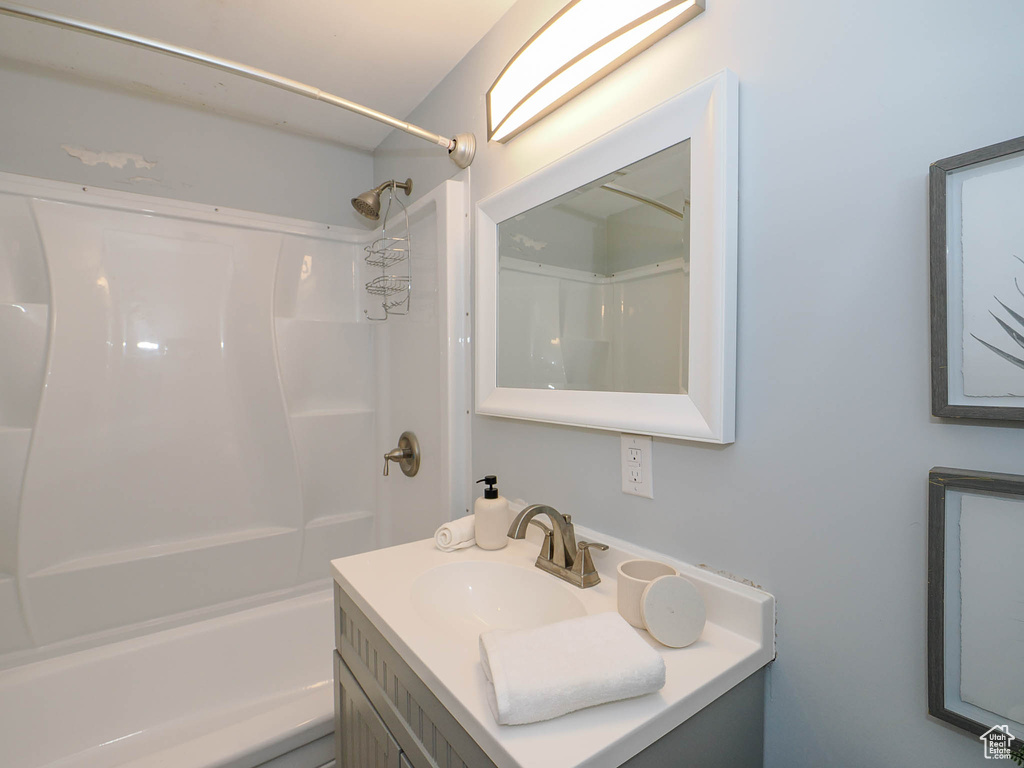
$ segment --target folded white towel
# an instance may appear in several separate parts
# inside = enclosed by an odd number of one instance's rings
[[[435,533],[435,544],[438,549],[449,552],[475,545],[475,520],[473,515],[468,515],[440,526]]]
[[[520,630],[493,630],[480,635],[481,664],[488,682],[488,701],[497,722],[506,726],[551,719],[586,707],[654,692],[664,687],[666,674],[664,660],[617,612],[607,612],[563,621],[534,629]]]

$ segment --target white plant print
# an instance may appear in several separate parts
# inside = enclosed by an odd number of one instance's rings
[[[997,297],[993,296],[995,302],[999,304],[1005,312],[1015,323],[1017,328],[1012,326],[1001,318],[994,312],[990,313],[995,320],[1019,349],[1014,348],[1015,354],[1010,354],[999,347],[975,336],[974,338],[997,355],[1011,364],[1024,370],[1024,315],[1013,310]],[[1014,286],[1021,299],[1024,299],[1024,294],[1019,279],[1014,277]],[[1014,256],[1023,266],[1024,262],[1020,257]]]
[[[1024,158],[1005,169],[966,179],[962,185],[963,319],[963,372],[964,394],[970,398],[1024,396],[1024,215],[1024,162]]]

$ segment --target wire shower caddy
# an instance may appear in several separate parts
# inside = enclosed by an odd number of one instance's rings
[[[381,298],[381,317],[367,310],[367,318],[376,321],[386,321],[390,315],[404,315],[409,313],[412,284],[412,246],[407,207],[397,198],[394,183],[386,189],[388,200],[384,215],[381,236],[364,248],[367,254],[364,259],[366,264],[380,269],[380,273],[364,285],[369,295]],[[397,229],[391,215],[393,202],[402,208]]]

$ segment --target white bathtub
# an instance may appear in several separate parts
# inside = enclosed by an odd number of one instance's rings
[[[267,765],[276,768],[316,768],[332,764],[333,744],[332,647],[332,592],[326,590],[132,639],[0,671],[0,764],[5,768],[230,768],[250,768]]]

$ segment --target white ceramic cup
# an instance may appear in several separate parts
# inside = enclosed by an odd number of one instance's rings
[[[671,566],[657,561],[646,559],[626,560],[618,565],[617,598],[617,607],[620,614],[629,624],[637,628],[644,629],[645,627],[641,612],[641,598],[646,587],[656,578],[667,575],[679,575],[677,570]]]

